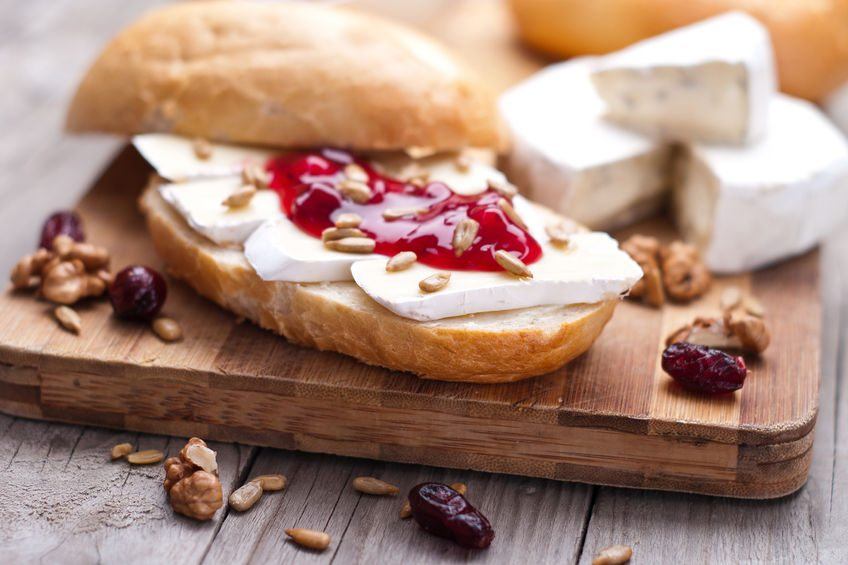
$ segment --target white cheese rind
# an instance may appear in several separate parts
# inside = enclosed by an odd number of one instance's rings
[[[758,139],[765,131],[770,101],[776,90],[776,80],[771,43],[767,29],[752,17],[740,12],[730,12],[637,43],[599,60],[592,78],[599,94],[607,103],[609,119],[667,140],[718,142],[739,144]]]
[[[827,114],[840,129],[848,136],[848,83],[846,83],[827,97],[823,105]]]
[[[169,180],[177,182],[187,180],[240,174],[246,162],[252,161],[262,163],[279,152],[256,148],[219,144],[210,144],[212,149],[211,154],[207,159],[199,159],[195,153],[193,141],[185,137],[169,134],[141,134],[133,137],[132,142],[139,152],[157,172],[161,176]]]
[[[848,206],[848,142],[817,108],[805,101],[778,94],[773,100],[767,136],[757,143],[743,148],[696,145],[690,148],[680,165],[680,179],[674,194],[676,220],[685,236],[699,246],[709,269],[719,273],[734,273],[755,269],[808,250],[830,233],[845,217]]]
[[[353,278],[359,287],[374,300],[399,316],[420,321],[428,321],[483,312],[491,312],[545,305],[566,305],[597,302],[617,298],[628,291],[642,276],[642,270],[628,255],[619,249],[616,241],[605,233],[575,233],[564,250],[545,243],[542,258],[529,266],[534,275],[533,279],[522,279],[505,272],[452,271],[450,282],[441,290],[427,294],[419,289],[418,281],[441,271],[419,263],[404,271],[390,272],[385,271],[386,259],[356,262],[352,267]]]
[[[668,186],[667,172],[670,153],[668,148],[645,137],[612,124],[603,119],[604,104],[595,91],[590,79],[595,59],[581,58],[547,67],[505,93],[500,100],[500,109],[513,135],[513,148],[508,161],[508,175],[534,200],[595,229],[614,229],[650,215],[659,209]]]
[[[247,205],[239,208],[229,208],[222,203],[227,197],[240,188],[241,184],[239,177],[224,177],[220,178],[173,184],[166,184],[159,187],[159,191],[163,198],[176,209],[192,229],[219,245],[225,246],[242,244],[264,221],[282,216],[279,198],[275,192],[270,190],[258,190]]]
[[[351,265],[358,261],[377,258],[382,256],[370,254],[355,254],[338,252],[327,249],[321,240],[304,232],[287,218],[283,217],[263,224],[245,241],[244,252],[247,260],[262,279],[268,281],[280,281],[310,283],[317,282],[330,282],[352,280]]]

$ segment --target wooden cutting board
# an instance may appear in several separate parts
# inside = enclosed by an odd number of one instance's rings
[[[506,385],[467,385],[424,381],[410,375],[367,366],[344,356],[301,348],[233,317],[172,279],[166,313],[182,322],[187,339],[174,345],[161,342],[145,326],[116,320],[105,300],[79,306],[84,328],[80,337],[60,329],[50,315],[51,307],[25,294],[7,292],[0,295],[0,411],[19,416],[328,453],[604,484],[752,498],[778,497],[797,490],[807,479],[818,395],[821,304],[818,292],[818,256],[816,252],[755,274],[719,279],[707,297],[689,306],[668,306],[658,311],[625,301],[591,350],[567,367],[543,377]],[[761,359],[749,361],[750,375],[742,391],[719,398],[686,393],[658,368],[665,336],[698,314],[716,314],[722,289],[735,285],[763,302],[773,334],[772,346]],[[135,200],[150,170],[129,147],[118,156],[79,205],[91,241],[110,247],[116,267],[139,262],[163,269],[148,240]],[[439,22],[438,29],[503,86],[540,65],[511,44],[505,12],[489,3],[469,2],[439,18],[416,16],[418,22]],[[629,230],[671,236],[669,228],[659,220]]]

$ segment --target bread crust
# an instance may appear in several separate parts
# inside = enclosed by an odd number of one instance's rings
[[[155,246],[172,275],[186,282],[202,295],[223,307],[285,337],[293,343],[350,355],[366,363],[413,373],[428,379],[485,383],[516,381],[553,371],[586,351],[595,340],[612,315],[618,300],[588,305],[539,307],[505,312],[495,312],[428,322],[420,322],[400,317],[381,307],[351,282],[311,284],[263,281],[255,273],[239,250],[220,248],[196,234],[151,186],[141,196],[140,205]]]
[[[546,53],[566,57],[615,51],[642,39],[731,10],[745,11],[760,20],[769,30],[774,48],[781,90],[796,96],[818,101],[848,80],[848,0],[819,0],[815,1],[775,0],[644,0],[510,0],[520,33],[529,45]]]
[[[418,32],[364,13],[310,3],[186,2],[155,10],[128,27],[111,41],[84,77],[71,104],[66,127],[73,132],[98,131],[122,134],[169,132],[224,142],[283,147],[337,146],[361,150],[396,150],[419,145],[446,151],[470,146],[503,148],[505,139],[496,108],[494,93],[441,46]]]

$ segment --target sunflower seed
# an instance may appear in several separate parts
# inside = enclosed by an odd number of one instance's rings
[[[127,461],[131,464],[138,465],[147,465],[161,462],[164,458],[164,455],[160,450],[145,450],[131,453],[126,456]]]
[[[449,282],[451,277],[450,273],[441,272],[430,276],[424,279],[419,282],[419,287],[422,291],[430,293],[438,291],[445,287]]]
[[[603,549],[595,555],[592,561],[592,565],[620,565],[625,563],[631,559],[633,551],[630,547],[622,545],[615,545]]]
[[[369,176],[365,169],[359,165],[355,163],[351,163],[345,166],[344,171],[345,176],[349,179],[360,182],[365,183],[369,180]]]
[[[159,317],[154,320],[152,327],[155,334],[161,339],[166,342],[172,342],[181,340],[183,336],[182,328],[177,321],[166,317]]]
[[[429,178],[429,172],[418,164],[416,163],[412,163],[405,166],[401,171],[398,176],[400,180],[414,184],[418,184],[423,185]]]
[[[515,210],[511,203],[504,198],[498,199],[498,206],[507,216],[511,221],[523,229],[528,230],[527,226]]]
[[[112,447],[110,455],[112,460],[115,460],[123,458],[133,452],[134,449],[131,443],[121,443]]]
[[[193,150],[196,157],[201,160],[208,160],[212,155],[212,146],[206,139],[202,138],[195,138],[193,141]]]
[[[253,186],[259,189],[267,188],[270,182],[270,175],[259,163],[253,162],[249,162],[242,168],[242,184]]]
[[[261,497],[263,493],[263,489],[260,483],[251,481],[243,485],[231,493],[228,499],[230,507],[240,512],[243,512],[251,508]]]
[[[373,252],[376,245],[375,240],[365,237],[344,237],[344,238],[325,242],[325,247],[332,250],[348,253],[352,253],[365,254]]]
[[[502,196],[511,198],[518,194],[517,188],[509,182],[505,182],[495,179],[488,179],[487,184],[489,189],[490,189]]]
[[[472,162],[470,158],[466,155],[463,154],[456,157],[454,164],[456,168],[459,172],[468,172],[471,167]]]
[[[82,328],[81,325],[81,319],[77,312],[68,306],[59,306],[54,311],[54,315],[62,327],[75,334],[80,334]]]
[[[285,476],[280,474],[271,474],[267,475],[262,475],[252,478],[250,482],[258,482],[265,492],[279,491],[284,489],[287,483],[287,480]]]
[[[456,225],[453,235],[452,242],[452,246],[457,257],[460,257],[473,243],[476,237],[480,227],[478,222],[470,218],[465,218]]]
[[[387,262],[386,267],[386,271],[391,272],[395,272],[404,270],[412,266],[417,260],[417,256],[414,252],[408,251],[404,251],[398,253],[390,258]]]
[[[399,512],[399,517],[402,519],[407,519],[412,516],[411,507],[410,503],[408,499],[406,499],[403,504]]]
[[[335,221],[334,224],[336,228],[355,228],[359,227],[363,220],[358,214],[352,213],[343,213],[338,216]]]
[[[496,262],[507,271],[517,276],[531,278],[534,276],[525,263],[506,250],[498,250],[494,255]]]
[[[464,483],[458,482],[456,482],[449,485],[450,487],[461,495],[465,495],[467,491],[467,487]]]
[[[352,483],[353,487],[358,491],[366,494],[382,496],[387,495],[396,495],[399,491],[398,487],[373,477],[356,477]]]
[[[365,233],[356,228],[343,228],[331,227],[322,231],[322,239],[324,242],[342,239],[349,237],[357,237],[362,238],[366,237]]]
[[[569,242],[569,238],[577,231],[576,226],[573,222],[563,221],[558,223],[547,225],[545,230],[552,243],[557,245],[566,246]]]
[[[257,191],[256,186],[245,184],[238,189],[223,200],[222,204],[229,208],[241,208],[246,206],[250,203]]]
[[[411,216],[416,215],[422,212],[423,210],[419,208],[391,208],[383,211],[382,215],[385,220],[389,221],[393,221],[407,216]]]
[[[363,204],[372,198],[373,194],[369,186],[363,182],[357,181],[350,179],[344,179],[339,183],[338,187],[341,193],[346,197],[357,203]]]
[[[318,550],[324,550],[330,545],[331,541],[329,534],[318,531],[298,528],[285,529],[285,533],[297,544],[307,548]]]

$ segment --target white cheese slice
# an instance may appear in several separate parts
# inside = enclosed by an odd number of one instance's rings
[[[770,101],[776,90],[776,81],[771,42],[766,28],[752,17],[740,12],[730,12],[637,43],[600,60],[592,78],[599,94],[607,104],[609,118],[621,124],[667,139],[682,141],[726,142],[738,144],[757,139],[765,130]]]
[[[192,229],[219,245],[226,246],[242,244],[258,226],[267,220],[283,216],[278,195],[272,190],[258,190],[247,205],[236,208],[230,208],[222,204],[226,198],[241,187],[240,177],[224,177],[176,184],[166,184],[159,187],[159,191],[163,198],[179,212]]]
[[[845,84],[828,96],[823,105],[828,115],[839,128],[848,136],[848,83]]]
[[[505,93],[500,100],[501,111],[513,135],[513,148],[508,161],[508,174],[534,200],[595,229],[610,229],[623,226],[656,212],[662,203],[668,184],[667,173],[670,155],[669,148],[640,135],[616,126],[603,119],[604,104],[595,91],[590,79],[595,59],[580,58],[547,67]]]
[[[386,259],[355,262],[352,267],[353,278],[363,291],[380,304],[399,316],[421,321],[426,321],[478,313],[516,309],[545,305],[565,305],[596,302],[617,298],[628,291],[642,276],[641,268],[625,253],[619,249],[616,241],[605,233],[577,233],[571,237],[567,248],[562,249],[544,243],[542,258],[529,266],[534,275],[532,279],[522,279],[505,272],[452,271],[449,284],[437,292],[425,293],[418,288],[419,281],[441,271],[419,263],[404,271],[386,272]]]
[[[428,182],[442,182],[451,188],[453,192],[462,195],[475,195],[487,191],[490,180],[502,184],[507,183],[508,179],[504,174],[487,162],[488,152],[470,150],[465,152],[467,167],[459,168],[457,156],[448,154],[439,154],[419,159],[413,159],[403,154],[395,154],[376,156],[373,160],[384,169],[388,175],[400,178],[406,168],[415,164],[428,172]]]
[[[169,134],[144,134],[134,136],[132,142],[139,152],[157,172],[161,176],[169,180],[178,182],[192,179],[240,174],[245,163],[251,161],[261,163],[281,152],[257,148],[210,143],[211,153],[207,159],[199,159],[195,153],[193,140],[185,137]]]
[[[674,191],[674,214],[679,227],[686,238],[699,246],[709,269],[722,273],[739,272],[758,268],[778,260],[806,251],[832,231],[845,216],[848,209],[848,142],[817,108],[805,101],[777,94],[773,100],[767,134],[762,140],[745,148],[697,144],[687,150],[679,166],[679,181]]]
[[[244,252],[247,260],[262,279],[268,281],[282,281],[307,283],[316,282],[330,282],[352,280],[351,265],[358,261],[377,258],[383,256],[372,254],[356,254],[333,251],[326,248],[321,240],[304,232],[287,218],[283,217],[263,224],[245,241]]]

